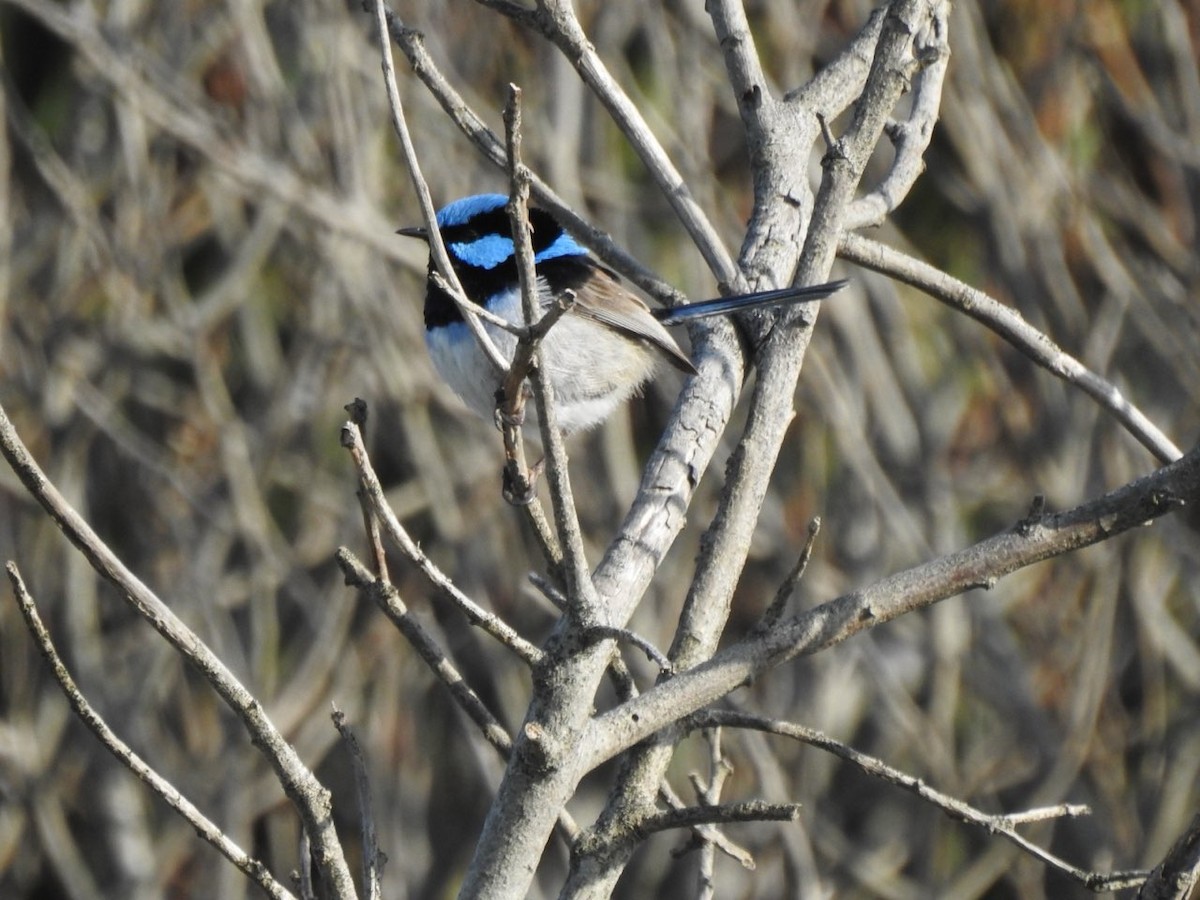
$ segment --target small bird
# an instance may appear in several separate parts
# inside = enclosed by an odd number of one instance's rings
[[[545,310],[568,291],[574,292],[575,304],[547,333],[541,346],[541,363],[551,385],[559,427],[567,434],[597,426],[644,385],[663,361],[688,375],[697,370],[664,326],[706,317],[823,298],[845,286],[844,280],[808,287],[782,289],[703,301],[668,309],[652,309],[622,285],[617,275],[602,265],[545,209],[528,209],[540,303]],[[525,324],[511,226],[506,210],[507,195],[490,193],[464,197],[441,208],[436,215],[437,227],[467,298],[510,322]],[[471,410],[488,419],[494,417],[497,376],[456,304],[431,278],[427,283],[424,313],[426,343],[436,370]],[[484,326],[503,357],[511,362],[518,338],[485,321]],[[400,228],[397,234],[429,240],[425,227]],[[436,271],[431,257],[428,271]]]

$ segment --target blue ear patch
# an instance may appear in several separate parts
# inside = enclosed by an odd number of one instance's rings
[[[511,238],[495,234],[489,234],[469,242],[451,243],[448,248],[459,260],[470,266],[487,270],[492,269],[506,262],[514,256],[514,244]]]
[[[464,224],[475,216],[493,211],[505,205],[508,201],[508,197],[502,194],[491,193],[470,196],[451,202],[436,213],[436,220],[439,228],[450,227]]]
[[[588,256],[588,251],[574,240],[569,234],[563,231],[553,242],[535,255],[535,263],[541,263],[552,259],[571,256]]]

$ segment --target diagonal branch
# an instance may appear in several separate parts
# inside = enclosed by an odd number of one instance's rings
[[[751,729],[791,738],[827,751],[857,766],[866,773],[902,788],[939,808],[950,817],[985,829],[990,833],[1004,837],[1032,856],[1095,891],[1115,891],[1137,886],[1147,877],[1145,871],[1128,871],[1100,873],[1076,867],[1039,846],[1016,831],[1016,825],[1046,819],[1089,814],[1090,810],[1085,806],[1067,804],[1012,814],[989,815],[956,798],[932,788],[921,779],[903,772],[874,757],[856,750],[817,731],[798,724],[729,710],[704,710],[693,717],[691,723],[695,728],[704,729],[716,726]]]
[[[363,445],[361,430],[352,420],[342,427],[341,442],[349,451],[357,469],[361,487],[374,513],[383,526],[385,532],[401,552],[422,571],[433,586],[465,615],[470,623],[477,626],[510,649],[527,664],[533,665],[541,658],[541,652],[495,614],[485,610],[468,597],[435,565],[410,536],[389,505]]]
[[[510,175],[510,199],[508,207],[525,321],[533,326],[535,322],[545,321],[544,330],[532,332],[530,352],[533,364],[529,373],[542,441],[546,454],[546,471],[555,523],[562,550],[562,573],[570,612],[583,622],[594,623],[603,615],[591,577],[570,481],[563,435],[557,424],[552,387],[545,369],[540,364],[539,342],[541,338],[567,310],[561,305],[542,316],[539,299],[539,287],[528,216],[529,178],[521,160],[521,90],[511,84],[504,115]]]
[[[0,406],[0,451],[28,490],[86,558],[93,568],[116,588],[125,601],[202,674],[206,681],[236,714],[274,770],[290,800],[296,808],[314,845],[316,859],[337,897],[354,897],[354,884],[334,828],[330,794],[307,767],[266,714],[262,706],[211,649],[175,615],[167,605],[125,566],[52,484],[23,445],[4,409]]]
[[[774,630],[725,649],[706,662],[593,719],[584,746],[587,771],[674,722],[761,676],[764,672],[798,656],[816,653],[864,630],[977,587],[990,588],[1001,577],[1038,562],[1100,542],[1187,506],[1200,504],[1200,444],[1179,461],[1109,493],[1061,513],[1039,515],[962,550],[897,573],[870,586],[839,597],[780,623]]]
[[[570,3],[565,0],[539,0],[535,12],[508,2],[479,0],[483,4],[526,25],[535,27],[560,50],[606,109],[614,122],[626,137],[686,229],[719,283],[730,286],[734,291],[745,291],[745,282],[714,227],[693,197],[687,183],[649,127],[641,113],[610,73],[581,26]]]
[[[428,187],[423,176],[405,117],[397,85],[383,0],[375,0],[374,6],[379,35],[385,88],[392,120],[418,199],[425,225],[425,235],[437,272],[446,283],[443,288],[457,306],[470,330],[498,375],[507,370],[507,363],[480,321],[481,315],[487,313],[468,299],[450,260],[437,226],[435,210]],[[488,320],[494,325],[506,329],[511,326],[503,320],[489,315]]]
[[[470,687],[444,651],[420,623],[413,617],[394,586],[387,582],[374,578],[366,567],[347,549],[339,548],[336,557],[347,585],[355,588],[365,598],[374,602],[402,634],[435,676],[449,691],[452,697],[469,719],[478,727],[484,738],[505,757],[511,750],[511,740],[507,732],[474,690]]]
[[[1048,337],[1030,324],[1017,312],[984,293],[926,263],[876,241],[847,232],[842,237],[838,253],[844,258],[922,290],[941,302],[975,319],[1046,370],[1088,394],[1164,464],[1179,459],[1182,454],[1178,447],[1151,422],[1142,412],[1125,398],[1117,387],[1065,352]]]
[[[257,883],[268,896],[282,900],[294,899],[292,894],[277,881],[262,862],[250,856],[205,816],[168,781],[160,775],[114,733],[104,720],[85,698],[60,658],[15,564],[9,561],[6,568],[21,613],[40,651],[76,715],[108,750],[187,821],[201,838],[208,842],[248,877]]]
[[[364,752],[355,734],[346,721],[345,713],[334,706],[331,718],[351,757],[361,825],[363,886],[364,900],[381,900],[380,883],[383,866],[387,859],[378,846],[377,835],[371,801],[372,794]]]
[[[1200,814],[1193,817],[1186,830],[1176,842],[1161,863],[1154,868],[1139,892],[1137,900],[1186,900],[1191,897],[1196,886],[1200,881]]]

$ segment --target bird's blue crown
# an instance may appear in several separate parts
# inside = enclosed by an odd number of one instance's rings
[[[461,198],[450,203],[440,209],[436,214],[436,219],[439,229],[463,225],[478,215],[496,212],[507,203],[508,199],[505,195],[496,193],[486,193]]]
[[[490,299],[515,288],[518,278],[511,224],[505,207],[509,199],[504,194],[488,193],[461,198],[443,207],[436,214],[437,226],[468,299],[486,306]],[[529,214],[532,247],[538,274],[554,292],[577,288],[595,271],[596,265],[588,251],[566,232],[547,211],[531,207]],[[436,327],[461,321],[461,313],[448,295],[431,282],[428,286],[425,308],[426,327]]]
[[[436,220],[448,250],[458,263],[478,269],[492,270],[513,260],[515,251],[509,218],[504,208],[509,198],[502,194],[490,193],[471,196],[454,201],[437,212]],[[533,228],[532,240],[536,264],[566,257],[587,257],[588,251],[563,230],[548,213],[533,208],[530,212],[530,221]]]

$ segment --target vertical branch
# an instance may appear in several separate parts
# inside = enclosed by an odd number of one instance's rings
[[[707,785],[701,784],[698,775],[693,774],[692,780],[699,796],[699,801],[705,805],[712,806],[719,803],[724,783],[733,770],[721,751],[721,730],[720,727],[704,731],[709,750],[709,779]],[[704,840],[700,848],[699,883],[698,900],[712,900],[716,896],[715,869],[716,847],[712,841]]]
[[[546,468],[555,520],[564,555],[564,574],[570,611],[582,623],[602,623],[603,613],[599,606],[587,561],[568,474],[567,457],[562,435],[555,418],[553,390],[534,343],[529,374],[537,411],[541,437],[546,453]],[[512,84],[504,113],[510,172],[510,202],[508,207],[525,319],[531,325],[541,317],[540,287],[535,268],[527,209],[530,185],[527,171],[521,161],[521,90]],[[521,340],[532,342],[541,341],[548,329],[528,334]],[[568,307],[559,305],[556,317],[550,321],[550,328],[560,315],[569,314]]]
[[[361,485],[356,492],[371,553],[375,566],[375,574],[378,579],[385,582],[390,581],[385,550],[383,544],[379,520],[372,507],[370,497],[366,488]],[[350,415],[352,421],[358,428],[360,435],[365,431],[368,411],[367,404],[359,397],[344,407]]]
[[[351,757],[361,825],[363,880],[363,900],[381,900],[380,881],[386,857],[379,850],[371,801],[372,793],[364,753],[353,731],[347,723],[345,714],[335,706],[332,715],[332,720]]]

